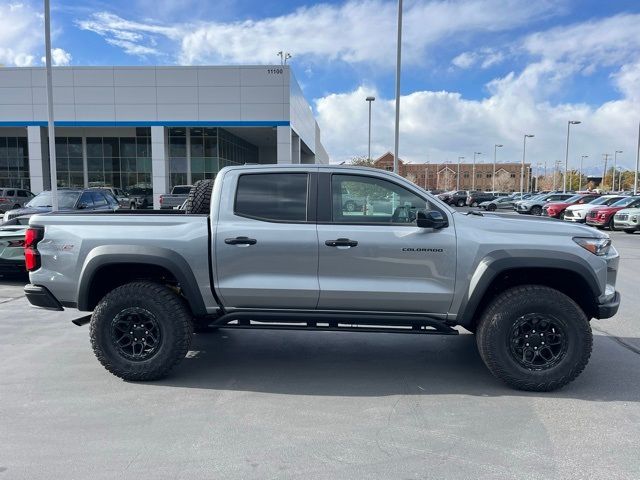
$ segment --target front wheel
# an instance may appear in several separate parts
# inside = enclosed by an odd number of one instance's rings
[[[477,343],[481,358],[493,375],[516,389],[534,391],[549,391],[557,389],[571,382],[583,371],[589,360],[592,348],[592,332],[587,318],[582,310],[571,298],[552,288],[535,285],[528,285],[509,289],[496,297],[485,310],[477,328]]]
[[[460,207],[464,207],[465,205],[465,200],[461,199],[457,201],[457,206]]]
[[[530,212],[533,216],[534,215],[540,216],[542,212],[542,208],[539,206],[535,205],[531,207]]]
[[[138,381],[154,380],[164,376],[185,357],[188,352],[193,332],[192,316],[184,300],[168,287],[155,283],[142,281],[123,285],[109,292],[100,302],[93,313],[90,328],[90,338],[95,355],[103,366],[111,373],[125,380]]]

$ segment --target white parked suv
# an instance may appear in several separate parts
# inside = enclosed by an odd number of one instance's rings
[[[614,228],[623,230],[627,233],[631,234],[640,229],[640,208],[626,208],[619,211],[614,215]]]
[[[577,223],[585,223],[587,212],[595,206],[610,205],[621,199],[625,198],[625,196],[619,195],[604,195],[587,204],[580,204],[572,205],[566,208],[564,218],[565,221]]]

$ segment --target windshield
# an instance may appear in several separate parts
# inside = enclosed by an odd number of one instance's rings
[[[187,186],[183,186],[179,187],[174,187],[172,193],[177,195],[188,194],[190,190],[191,187]]]
[[[612,204],[611,205],[611,206],[616,207],[623,207],[629,205],[634,202],[640,199],[640,197],[628,197],[620,200]]]
[[[58,203],[60,209],[68,209],[73,208],[81,192],[58,191]],[[46,191],[40,193],[29,202],[28,202],[26,206],[32,208],[36,208],[51,207],[51,191]]]

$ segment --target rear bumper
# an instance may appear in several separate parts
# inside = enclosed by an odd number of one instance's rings
[[[34,306],[46,309],[59,311],[63,310],[63,306],[46,287],[29,284],[24,287],[25,295],[28,301]]]
[[[619,308],[621,296],[617,290],[612,299],[602,304],[597,304],[597,319],[604,319],[613,317],[617,312]]]

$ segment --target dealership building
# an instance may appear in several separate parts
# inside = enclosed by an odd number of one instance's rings
[[[328,156],[321,142],[320,130],[311,110],[289,66],[132,67],[55,67],[53,71],[56,160],[58,186],[72,188],[111,186],[127,190],[140,189],[153,190],[154,202],[157,208],[159,195],[168,192],[175,185],[192,184],[200,179],[213,178],[223,166],[249,163],[270,164],[328,163]],[[41,68],[0,68],[0,187],[22,187],[37,193],[50,187],[47,118],[46,72]]]

